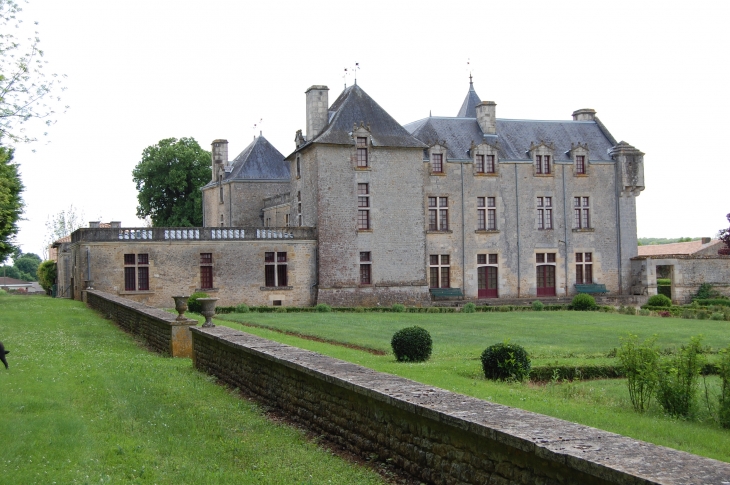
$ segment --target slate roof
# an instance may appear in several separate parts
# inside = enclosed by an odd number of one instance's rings
[[[571,144],[588,144],[590,161],[610,161],[608,151],[613,145],[596,121],[553,121],[496,119],[496,135],[484,135],[475,118],[428,117],[403,126],[417,138],[428,145],[445,141],[447,148],[447,157],[453,160],[468,160],[467,150],[471,148],[471,141],[478,145],[483,140],[491,144],[497,143],[499,147],[499,157],[504,160],[531,160],[527,152],[532,142],[537,144],[543,141],[554,144],[555,149],[554,153],[555,161],[570,161],[569,156],[565,153],[571,149]]]
[[[350,135],[355,124],[359,126],[361,122],[370,127],[373,146],[400,147],[412,147],[425,148],[425,145],[415,138],[370,97],[362,88],[355,84],[345,89],[329,108],[329,122],[318,136],[310,142],[350,145],[354,142]]]
[[[460,118],[476,118],[476,106],[481,103],[481,100],[475,91],[473,85],[470,75],[470,87],[466,97],[457,115],[456,116]]]
[[[257,136],[232,162],[233,170],[225,176],[224,181],[241,180],[290,180],[290,168],[288,163],[284,161],[284,156],[267,140],[262,136]]]

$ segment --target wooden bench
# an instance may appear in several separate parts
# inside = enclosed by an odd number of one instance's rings
[[[464,296],[462,292],[461,288],[433,288],[429,290],[433,299],[444,298],[459,298],[463,299]]]
[[[606,293],[608,292],[604,284],[574,284],[575,287],[578,293],[595,294],[601,293]]]

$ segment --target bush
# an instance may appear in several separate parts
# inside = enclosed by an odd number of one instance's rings
[[[695,317],[695,311],[687,309],[686,309],[682,311],[682,313],[681,318],[686,319],[694,319]]]
[[[711,284],[707,283],[702,283],[698,289],[697,293],[691,297],[693,302],[697,300],[715,299],[721,296],[719,292],[713,289]]]
[[[507,305],[497,306],[499,312],[509,312],[511,311],[511,307]]]
[[[628,315],[636,315],[637,311],[635,307],[631,306],[627,306],[625,307],[624,307],[622,312],[621,313]]]
[[[651,313],[651,311],[646,309],[643,309],[639,310],[639,315],[644,316],[649,316]]]
[[[316,312],[320,312],[324,313],[333,311],[332,310],[332,308],[328,305],[323,303],[319,303],[314,307]]]
[[[722,321],[726,318],[725,317],[724,313],[718,312],[712,313],[711,320],[718,321]]]
[[[694,300],[692,304],[696,304],[699,306],[703,306],[718,305],[728,307],[730,307],[730,299],[720,298],[716,298],[712,299],[702,299]]]
[[[522,381],[529,376],[531,365],[530,359],[524,348],[519,345],[506,342],[493,345],[484,350],[481,356],[481,360],[484,374],[487,379],[500,380],[511,380]]]
[[[206,293],[202,292],[194,292],[188,299],[188,311],[195,313],[200,313],[202,310],[202,305],[196,301],[200,298],[207,298],[210,296]]]
[[[658,374],[657,400],[667,414],[676,417],[689,417],[695,406],[699,374],[705,363],[702,354],[701,337],[692,337],[689,345],[681,347],[676,356],[661,365]]]
[[[46,260],[39,265],[36,271],[37,278],[39,283],[46,292],[50,294],[52,285],[55,283],[57,276],[57,272],[56,263],[51,260]]]
[[[476,306],[473,302],[469,302],[463,307],[462,312],[465,313],[475,313],[476,311]]]
[[[721,351],[721,359],[718,368],[721,381],[721,390],[719,398],[718,421],[723,428],[730,428],[730,347]]]
[[[669,278],[657,278],[657,285],[660,286],[671,286],[671,279]]]
[[[235,308],[236,313],[248,313],[251,311],[250,310],[249,306],[244,303],[237,305]]]
[[[397,361],[401,361],[422,362],[428,360],[432,351],[432,340],[428,331],[418,326],[414,326],[401,329],[394,334],[391,340],[391,346]]]
[[[365,312],[365,308],[361,306],[357,306],[359,307],[355,307],[354,311],[357,313],[363,313]]]
[[[662,307],[671,307],[672,305],[671,299],[667,296],[658,294],[659,295],[654,295],[649,298],[647,302],[647,306]]]
[[[642,413],[648,409],[658,381],[658,373],[659,353],[655,347],[656,335],[640,344],[636,335],[629,334],[627,338],[621,340],[621,347],[617,352],[617,356],[624,370],[626,376],[630,399],[635,411]]]
[[[581,293],[576,295],[571,302],[571,306],[573,310],[581,311],[585,311],[594,310],[597,306],[594,298],[590,295]]]
[[[397,303],[396,303],[392,305],[392,311],[395,312],[399,313],[401,312],[405,312],[405,305]]]
[[[440,313],[440,308],[438,307],[430,307],[427,309],[427,313]]]
[[[667,311],[660,311],[659,314],[659,316],[665,318],[670,317],[672,316],[671,312]]]
[[[275,308],[275,313],[285,313],[287,312],[287,308],[282,306],[279,306]]]
[[[696,312],[697,319],[701,320],[705,320],[709,318],[710,315],[708,311],[704,310],[700,310]]]
[[[544,305],[541,301],[537,300],[539,301],[534,301],[531,306],[532,306],[533,311],[543,311],[544,307]]]

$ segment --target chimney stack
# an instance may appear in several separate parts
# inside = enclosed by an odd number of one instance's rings
[[[224,139],[216,139],[211,143],[212,149],[211,151],[212,155],[212,180],[213,182],[217,181],[219,170],[222,170],[223,166],[228,163],[228,141]]]
[[[496,103],[492,101],[484,101],[476,106],[476,115],[479,126],[484,134],[496,134]]]
[[[574,121],[595,121],[595,117],[596,111],[592,109],[580,109],[573,112],[572,115]]]
[[[321,132],[328,122],[328,87],[323,85],[313,85],[305,92],[306,96],[306,140],[311,141]]]

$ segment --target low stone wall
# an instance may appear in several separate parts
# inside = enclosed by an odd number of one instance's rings
[[[194,366],[253,396],[264,404],[275,407],[318,434],[325,435],[350,451],[369,457],[375,454],[424,482],[438,484],[645,484],[730,484],[730,464],[650,444],[585,426],[464,396],[261,338],[225,327],[205,328],[192,328]]]
[[[168,354],[174,357],[192,357],[192,342],[190,328],[196,325],[197,321],[188,319],[183,321],[176,321],[177,315],[113,295],[95,290],[85,290],[82,297],[89,307],[98,311],[115,322],[126,331],[142,337],[149,346],[162,353]]]

